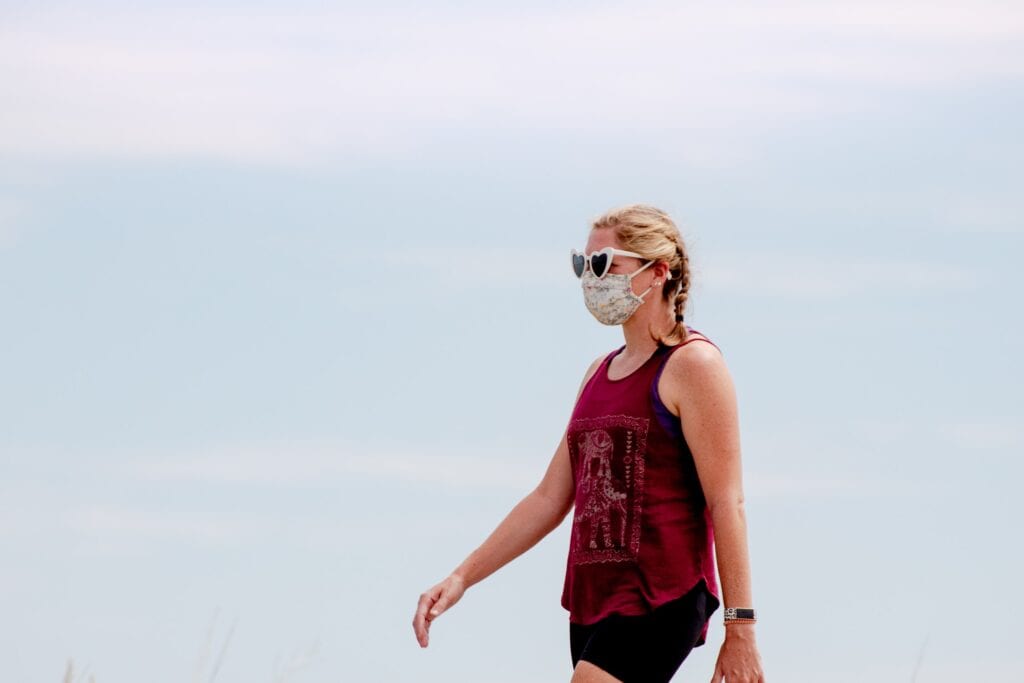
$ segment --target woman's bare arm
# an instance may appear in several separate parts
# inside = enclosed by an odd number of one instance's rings
[[[568,425],[540,483],[515,506],[485,541],[464,560],[452,573],[460,577],[467,588],[482,580],[532,547],[560,524],[571,509],[574,501],[575,489],[571,468],[566,436]],[[576,401],[603,357],[593,362],[586,372],[578,390]]]
[[[683,431],[693,456],[702,488],[713,520],[716,550],[724,600],[727,607],[750,607],[752,598],[746,532],[737,404],[733,382],[720,352],[709,344],[695,343],[679,350],[679,362],[668,365],[666,372],[671,371]]]
[[[568,511],[564,504],[540,494],[538,489],[534,489],[516,504],[504,519],[477,549],[472,552],[452,573],[462,579],[463,584],[467,588],[481,581],[532,547],[561,523]],[[556,465],[563,457],[557,452],[552,464]]]
[[[670,376],[668,393],[675,401],[686,441],[690,448],[712,520],[724,607],[752,607],[751,577],[742,481],[738,411],[734,384],[721,353],[710,344],[695,343],[678,350],[664,372]],[[763,673],[755,642],[754,623],[739,623],[728,626],[713,681],[719,680],[726,671],[743,674],[738,680],[763,681]]]
[[[421,647],[428,647],[430,623],[460,599],[466,588],[481,581],[532,547],[559,525],[573,505],[575,493],[567,442],[568,425],[540,483],[515,506],[480,546],[476,549],[446,578],[420,595],[412,624]],[[604,357],[594,361],[588,369],[577,393],[577,401],[586,384]]]

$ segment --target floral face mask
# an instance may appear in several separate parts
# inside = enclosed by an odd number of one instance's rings
[[[581,274],[581,283],[586,306],[592,315],[600,322],[606,325],[621,325],[644,303],[643,297],[652,289],[653,285],[639,295],[633,293],[631,283],[633,277],[655,262],[653,259],[630,274],[612,274],[605,271],[601,277],[596,276],[591,268]]]

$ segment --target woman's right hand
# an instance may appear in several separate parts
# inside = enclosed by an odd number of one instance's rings
[[[429,640],[428,634],[431,622],[453,605],[461,598],[465,590],[465,583],[460,575],[453,573],[439,583],[420,595],[418,606],[412,623],[418,641],[421,647],[427,647]]]

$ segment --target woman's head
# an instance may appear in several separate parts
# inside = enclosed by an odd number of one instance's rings
[[[687,253],[680,233],[675,223],[664,211],[645,204],[633,204],[609,210],[593,222],[585,251],[589,255],[607,246],[635,253],[640,256],[614,255],[608,274],[629,275],[635,273],[630,284],[631,290],[640,293],[651,288],[632,317],[641,314],[648,322],[648,329],[652,337],[670,346],[686,339],[686,328],[682,319],[689,294],[690,274]],[[665,329],[667,319],[673,325],[667,334],[657,331]]]

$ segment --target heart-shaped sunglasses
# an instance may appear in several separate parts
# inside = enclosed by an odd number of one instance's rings
[[[586,255],[573,248],[571,253],[573,269],[577,277],[582,278],[588,263],[591,270],[597,279],[603,278],[609,271],[615,255],[634,257],[643,259],[643,255],[630,251],[622,250],[611,247],[606,247]]]

